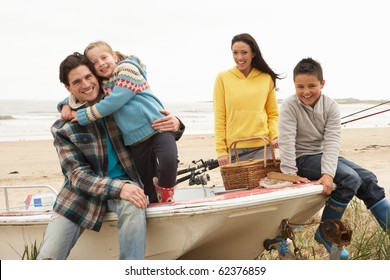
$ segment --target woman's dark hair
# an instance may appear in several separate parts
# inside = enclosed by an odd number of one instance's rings
[[[280,75],[275,73],[268,65],[263,58],[259,47],[256,41],[251,35],[246,33],[242,33],[237,35],[233,37],[231,44],[231,48],[232,48],[234,43],[242,41],[243,42],[249,45],[254,55],[253,59],[252,60],[252,66],[257,69],[270,75],[274,83],[275,88],[276,86],[276,79],[281,79]]]

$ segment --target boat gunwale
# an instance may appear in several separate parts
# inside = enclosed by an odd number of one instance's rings
[[[294,185],[290,187],[278,189],[260,189],[244,190],[233,193],[227,193],[199,199],[193,199],[185,200],[164,204],[152,204],[146,210],[147,219],[179,217],[186,216],[203,215],[217,212],[232,211],[245,207],[245,209],[256,207],[269,203],[280,202],[298,197],[302,197],[320,194],[322,193],[322,185],[315,185],[312,183],[303,185]],[[30,225],[48,223],[51,217],[52,211],[43,211],[39,212],[33,211],[20,211],[17,215],[13,216],[7,215],[3,215],[0,211],[0,225],[19,225],[23,224]],[[115,213],[111,212],[106,212],[104,222],[113,221],[117,221],[117,217]]]
[[[214,197],[209,198],[178,201],[177,203],[155,206],[147,208],[147,217],[152,218],[172,216],[189,215],[203,214],[237,209],[242,208],[243,202],[245,202],[245,207],[253,207],[263,205],[269,203],[283,201],[300,197],[322,194],[323,189],[322,185],[315,185],[311,183],[303,185],[290,187],[286,188],[276,189],[265,193],[258,190],[262,189],[255,189],[243,191],[239,197],[228,195],[230,197],[213,200]],[[205,201],[201,204],[196,202]]]

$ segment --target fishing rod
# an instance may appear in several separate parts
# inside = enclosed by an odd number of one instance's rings
[[[208,174],[202,174],[205,172],[216,168],[219,167],[218,161],[213,159],[205,161],[201,159],[197,161],[192,161],[193,164],[198,164],[196,163],[201,162],[201,164],[183,169],[177,171],[177,175],[182,175],[187,173],[191,173],[187,175],[177,179],[176,184],[178,184],[187,180],[189,180],[189,185],[194,185],[194,184],[198,185],[203,184],[201,185],[206,185],[210,178]]]
[[[194,185],[194,184],[198,185],[203,184],[201,185],[206,185],[210,178],[208,174],[202,174],[207,171],[212,170],[219,167],[218,160],[212,159],[205,161],[201,159],[197,161],[193,160],[192,162],[195,166],[182,169],[177,171],[177,175],[182,175],[188,173],[190,174],[184,176],[177,179],[176,184],[189,180],[189,185]],[[244,156],[258,150],[263,147],[259,147],[255,149],[238,154],[239,157]],[[236,159],[235,155],[231,156],[232,161],[235,161]]]
[[[381,103],[365,109],[359,111],[343,117],[340,119],[343,119],[357,114],[374,108],[385,104],[390,103],[390,101],[386,101],[386,102]]]
[[[386,110],[381,111],[371,114],[367,115],[354,119],[344,122],[341,123],[341,125],[342,125],[355,121],[365,118],[375,115],[389,111],[390,111],[390,109],[386,109]]]

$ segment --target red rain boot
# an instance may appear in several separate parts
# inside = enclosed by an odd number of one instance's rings
[[[169,188],[165,188],[158,186],[158,179],[159,178],[155,177],[153,179],[154,186],[155,184],[155,189],[157,196],[158,201],[159,203],[166,202],[171,202],[175,201],[173,199],[175,188],[176,187]]]

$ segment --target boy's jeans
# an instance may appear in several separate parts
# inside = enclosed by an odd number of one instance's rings
[[[334,178],[334,182],[337,186],[331,195],[336,201],[343,203],[349,203],[355,195],[360,199],[363,200],[368,209],[378,201],[385,197],[384,189],[377,184],[378,182],[376,176],[371,171],[367,170],[356,164],[342,157],[339,156],[336,173]],[[322,154],[318,154],[316,155],[307,155],[299,157],[296,161],[298,169],[298,176],[305,177],[311,180],[317,180],[321,178],[321,162]]]
[[[146,243],[146,210],[138,208],[129,202],[117,199],[108,201],[108,209],[113,212],[117,213],[118,217],[118,229],[120,249],[120,259],[144,259]],[[44,259],[65,260],[69,255],[71,250],[83,232],[84,229],[61,215],[54,213],[52,218],[46,230],[44,240],[42,243],[38,259]]]

